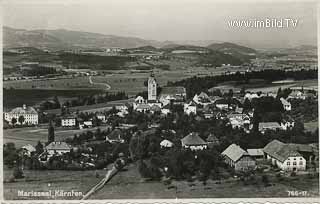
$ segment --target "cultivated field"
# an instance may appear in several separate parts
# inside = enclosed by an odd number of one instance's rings
[[[3,130],[3,143],[14,142],[16,147],[18,148],[23,146],[27,144],[30,144],[34,146],[36,145],[38,141],[44,142],[48,142],[47,141],[48,130],[45,128],[29,127],[27,128],[23,128],[7,129]],[[62,141],[69,137],[73,137],[75,133],[76,134],[79,134],[86,131],[91,130],[89,131],[94,131],[98,128],[102,130],[104,130],[108,128],[108,126],[101,126],[99,127],[84,129],[64,129],[60,128],[55,130],[55,140],[58,141]]]

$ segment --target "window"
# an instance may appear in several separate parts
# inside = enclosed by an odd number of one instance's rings
[[[287,166],[290,166],[290,162],[287,162]]]
[[[293,162],[293,166],[296,166],[298,164],[295,162]]]
[[[296,158],[293,159],[296,160]]]
[[[299,159],[302,160],[302,158]]]
[[[303,165],[303,161],[300,161],[299,164],[301,167]]]

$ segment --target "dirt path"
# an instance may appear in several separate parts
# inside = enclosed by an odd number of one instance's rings
[[[95,85],[93,84],[100,85],[107,87],[104,89],[109,90],[111,89],[111,86],[109,84],[105,83],[97,83],[92,81],[92,76],[89,76],[89,83]]]

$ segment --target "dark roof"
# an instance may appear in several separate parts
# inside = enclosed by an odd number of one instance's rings
[[[218,144],[220,143],[218,138],[213,134],[209,134],[209,135],[206,140],[208,142]]]
[[[182,139],[181,140],[182,146],[186,146],[185,145],[189,146],[202,145],[206,145],[207,143],[200,137],[199,137],[198,133],[190,133],[190,134],[186,136]]]
[[[290,144],[286,144],[281,142],[277,140],[274,140],[269,143],[263,148],[263,151],[272,157],[282,162],[286,160],[288,157],[292,156],[292,157],[296,156],[300,156],[302,155],[298,152],[298,148],[294,145]]]
[[[264,156],[264,154],[263,149],[247,149],[248,154],[251,156]]]
[[[173,87],[163,87],[161,91],[161,95],[179,95],[186,94],[186,89],[184,87],[180,86],[175,86]]]
[[[46,149],[49,150],[69,150],[72,148],[65,142],[51,142],[47,147],[46,145]]]
[[[235,162],[239,160],[242,156],[246,155],[250,155],[248,153],[239,146],[235,144],[231,144],[228,148],[224,150],[221,154],[228,157],[229,158],[233,161]]]
[[[122,131],[120,129],[116,129],[114,130],[109,134],[107,136],[108,139],[111,140],[121,140],[121,136],[123,135]]]

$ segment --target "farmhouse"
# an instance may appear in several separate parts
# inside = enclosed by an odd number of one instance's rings
[[[202,92],[198,95],[197,94],[193,97],[193,101],[198,104],[205,105],[211,104],[211,101],[209,97],[206,93]]]
[[[71,148],[67,143],[63,142],[51,142],[47,147],[46,145],[46,149],[49,154],[52,155],[56,153],[58,154],[62,154],[65,153],[70,152]]]
[[[198,133],[190,133],[190,134],[186,136],[182,139],[181,138],[182,147],[191,149],[192,150],[202,150],[207,148],[207,143],[200,137],[199,137]]]
[[[185,103],[184,106],[184,113],[188,115],[192,114],[196,114],[197,112],[197,108],[196,104],[192,101],[188,102],[190,103]]]
[[[12,119],[14,118],[16,119],[16,123],[22,125],[22,124],[33,125],[37,125],[38,123],[38,112],[32,107],[27,107],[24,103],[23,107],[19,107],[15,108],[9,112],[6,112],[4,115],[4,119],[10,124],[12,124]],[[21,119],[23,116],[24,120],[22,121]],[[20,121],[19,119],[20,117]]]
[[[292,117],[286,116],[286,117],[282,119],[281,124],[282,129],[286,130],[288,129],[292,129],[294,127],[295,123],[294,119]]]
[[[225,157],[225,162],[232,167],[237,171],[242,171],[249,170],[255,168],[256,164],[255,160],[244,150],[239,146],[235,144],[232,144],[220,154]]]
[[[28,145],[23,145],[25,146],[21,147],[21,149],[24,155],[32,156],[31,155],[32,153],[36,151],[35,147],[34,147],[30,144],[26,144]]]
[[[280,99],[280,100],[283,106],[284,110],[289,111],[291,110],[291,103],[286,100],[287,99],[281,98]]]
[[[160,147],[165,148],[169,148],[173,147],[174,144],[170,141],[165,139],[160,142]]]
[[[259,159],[263,159],[264,158],[264,154],[263,149],[259,148],[260,149],[247,149],[248,154],[253,158],[257,160]]]
[[[260,124],[259,122],[258,130],[262,133],[263,133],[264,135],[265,131],[270,130],[278,130],[283,128],[278,124],[280,123],[274,122],[261,122]]]
[[[306,170],[306,159],[299,152],[297,148],[291,145],[286,144],[281,142],[277,140],[273,140],[265,146],[263,150],[268,160],[271,160],[272,164],[285,171],[291,171]]]
[[[118,129],[114,129],[116,130],[113,130],[110,134],[106,136],[106,141],[107,141],[111,143],[124,143],[123,134],[124,133],[120,130]]]

